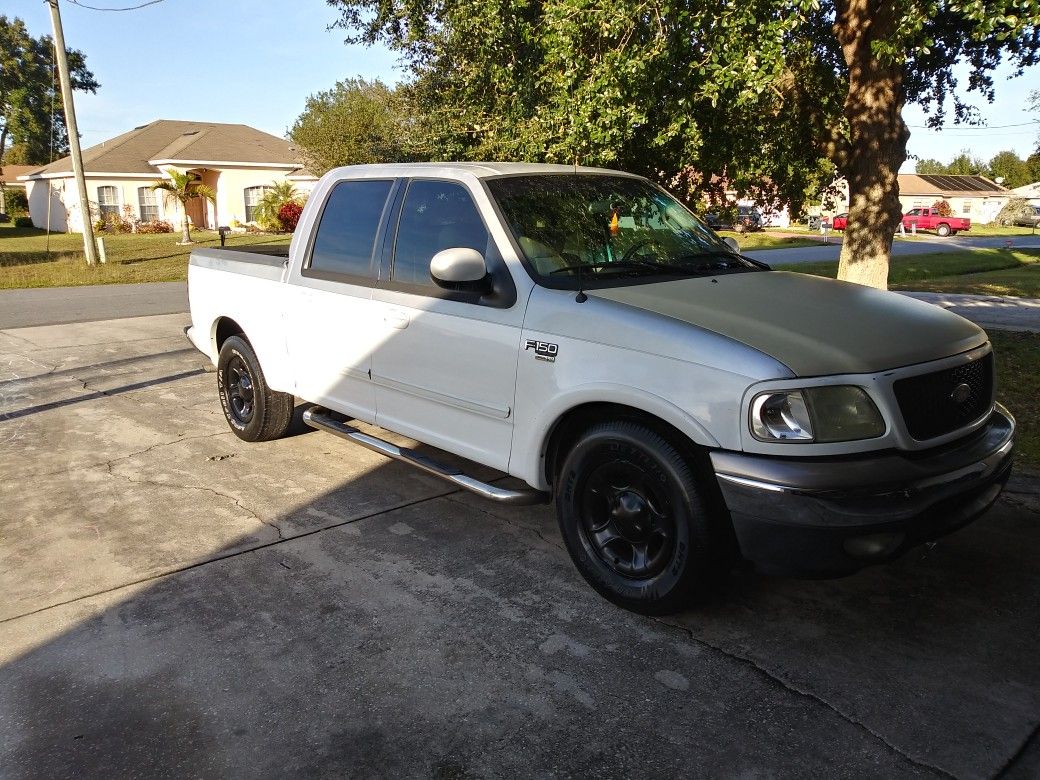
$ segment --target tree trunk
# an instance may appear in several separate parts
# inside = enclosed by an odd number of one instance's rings
[[[187,211],[187,206],[188,200],[186,199],[181,201],[182,209],[182,244],[190,244],[191,242],[189,219]]]
[[[905,99],[902,64],[878,61],[872,50],[872,42],[892,38],[898,21],[895,4],[881,0],[839,0],[834,28],[848,67],[850,81],[843,111],[848,123],[848,141],[840,150],[835,161],[847,180],[849,189],[849,215],[839,262],[838,279],[886,289],[893,238],[901,218],[897,173],[906,158],[906,146],[910,135],[901,115]]]

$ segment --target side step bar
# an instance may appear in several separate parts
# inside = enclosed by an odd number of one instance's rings
[[[303,412],[303,422],[313,428],[333,434],[390,458],[402,461],[449,482],[463,489],[497,502],[513,505],[529,505],[547,503],[549,499],[548,493],[532,489],[512,490],[502,488],[482,482],[461,472],[438,463],[410,449],[401,447],[362,432],[333,418],[328,410],[315,406]]]

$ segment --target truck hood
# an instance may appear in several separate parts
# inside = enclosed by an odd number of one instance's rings
[[[585,291],[589,295],[670,317],[739,341],[782,362],[799,377],[846,373],[870,373],[933,360],[976,348],[988,341],[985,332],[974,324],[933,304],[860,285],[789,272],[751,272]]]

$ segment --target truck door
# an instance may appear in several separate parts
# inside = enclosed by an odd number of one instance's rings
[[[286,319],[288,351],[297,383],[296,394],[304,400],[320,403],[369,423],[375,421],[375,395],[371,380],[372,355],[382,335],[382,315],[371,296],[378,279],[379,259],[376,247],[381,247],[386,218],[397,182],[392,179],[356,179],[337,182],[328,193],[310,244],[303,248],[303,260],[293,269],[288,287],[294,300]]]
[[[381,337],[373,357],[372,370],[379,425],[499,469],[507,468],[512,437],[516,367],[524,307],[516,303],[512,280],[470,190],[461,182],[413,178],[405,190],[396,214],[396,231],[389,236],[384,250],[390,278],[372,293],[381,310]],[[507,292],[491,299],[474,294],[447,291],[434,284],[429,273],[430,260],[439,250],[465,246],[482,252],[495,280],[496,291],[513,290],[511,301]],[[476,193],[493,218],[484,193]]]

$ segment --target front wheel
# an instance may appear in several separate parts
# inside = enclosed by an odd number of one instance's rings
[[[236,436],[246,441],[253,442],[272,440],[283,436],[291,423],[294,405],[293,395],[272,390],[267,385],[258,360],[249,342],[239,336],[231,336],[221,346],[217,367],[218,394],[227,422]]]
[[[556,510],[561,532],[573,562],[590,585],[605,598],[629,610],[645,614],[664,614],[680,610],[705,590],[718,568],[713,548],[708,503],[691,468],[680,452],[661,436],[637,422],[611,422],[595,426],[583,434],[564,459],[556,484]]]
[[[937,231],[938,235],[942,237],[948,237],[951,233],[951,227],[947,224],[943,223],[938,226]]]

